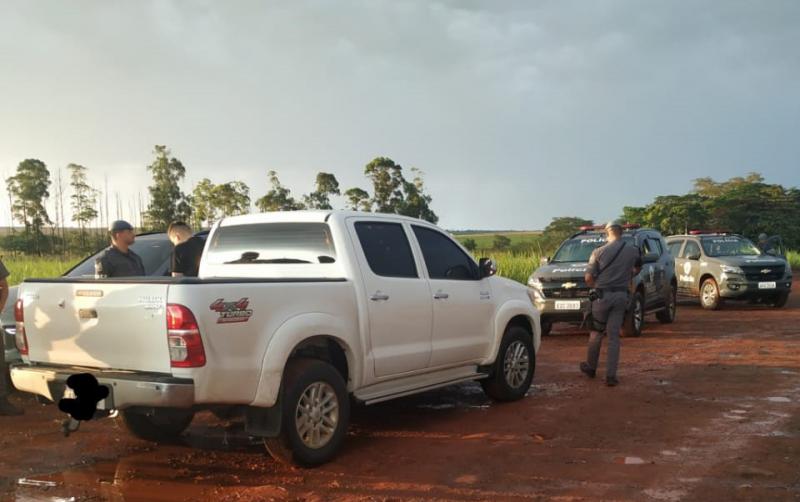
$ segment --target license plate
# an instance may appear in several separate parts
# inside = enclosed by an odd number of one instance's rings
[[[107,386],[106,386],[109,390],[109,394],[107,398],[100,400],[97,404],[96,409],[103,410],[112,408],[111,393],[111,389]],[[76,399],[75,390],[69,387],[65,387],[65,390],[62,396],[63,399]]]
[[[775,289],[776,287],[776,282],[759,282],[758,287],[760,289]]]
[[[555,310],[580,310],[580,301],[555,301]]]

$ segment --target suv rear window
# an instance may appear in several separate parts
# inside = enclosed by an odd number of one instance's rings
[[[208,246],[204,259],[212,264],[315,264],[335,263],[336,255],[329,227],[326,223],[294,223],[268,223],[222,226],[216,230]]]

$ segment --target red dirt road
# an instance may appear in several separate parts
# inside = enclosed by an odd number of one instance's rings
[[[602,370],[595,381],[581,377],[576,364],[584,356],[586,335],[557,324],[554,335],[543,340],[533,387],[526,400],[502,405],[488,402],[476,383],[456,386],[413,397],[353,410],[353,423],[343,452],[334,462],[313,470],[295,469],[272,462],[259,443],[244,435],[239,421],[221,422],[206,412],[198,416],[178,445],[156,445],[132,438],[115,420],[85,423],[80,431],[65,439],[58,430],[62,414],[53,406],[40,406],[30,397],[14,396],[14,401],[28,409],[24,417],[0,417],[0,500],[225,500],[390,500],[413,499],[462,500],[800,500],[800,295],[797,280],[789,306],[781,310],[732,304],[720,312],[706,312],[691,304],[680,305],[676,324],[662,325],[650,317],[641,338],[623,340],[619,387],[609,389],[602,384]],[[55,484],[51,487],[19,485],[19,478]]]

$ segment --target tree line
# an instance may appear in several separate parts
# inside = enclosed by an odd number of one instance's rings
[[[410,168],[411,179],[407,179],[402,166],[388,157],[377,157],[364,166],[364,175],[371,184],[371,192],[361,187],[354,187],[342,190],[334,173],[319,172],[316,176],[312,192],[296,197],[280,182],[277,172],[272,170],[267,173],[267,193],[252,201],[250,187],[243,181],[234,180],[217,184],[206,178],[201,180],[186,194],[180,187],[186,176],[186,166],[164,145],[155,145],[153,153],[155,159],[145,168],[153,180],[148,187],[149,196],[145,206],[140,199],[136,211],[140,224],[139,231],[163,231],[172,221],[181,220],[189,222],[196,228],[207,228],[220,218],[249,213],[253,205],[260,212],[308,209],[334,210],[332,196],[344,196],[346,209],[401,214],[436,223],[439,218],[431,208],[432,197],[426,192],[422,171]],[[65,186],[59,168],[55,184],[54,222],[47,209],[53,183],[47,165],[39,159],[25,159],[17,165],[16,173],[6,180],[12,219],[12,232],[0,239],[0,247],[15,252],[42,254],[49,253],[82,253],[96,249],[108,241],[102,225],[109,222],[109,194],[88,184],[88,167],[77,164],[66,165],[71,193],[68,198],[73,229],[68,230],[64,208]],[[117,195],[117,216],[121,213],[121,204]],[[22,224],[21,232],[17,232],[14,223]]]
[[[778,184],[768,184],[760,173],[750,173],[742,177],[733,177],[725,181],[716,181],[708,176],[693,180],[693,188],[685,195],[661,195],[645,206],[624,206],[620,220],[659,230],[665,236],[686,233],[691,230],[726,231],[741,234],[755,241],[759,234],[781,235],[788,248],[800,249],[800,189],[792,187],[788,188]],[[559,217],[554,219],[543,232],[542,247],[552,249],[581,226],[594,224],[592,220],[578,217]]]

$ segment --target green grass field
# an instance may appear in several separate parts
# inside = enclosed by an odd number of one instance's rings
[[[494,244],[495,235],[502,235],[509,238],[511,242],[510,247],[516,247],[527,246],[535,248],[541,233],[537,231],[521,231],[519,232],[492,233],[491,232],[483,233],[455,234],[452,235],[461,242],[471,239],[475,241],[478,250],[489,250],[493,248]]]
[[[489,257],[494,260],[498,268],[498,275],[526,284],[529,276],[539,265],[542,256],[536,248],[536,240],[539,236],[539,232],[512,232],[501,234],[508,236],[512,241],[512,246],[527,248],[521,251],[504,250],[500,251],[491,249],[491,245],[494,239],[495,233],[456,235],[455,237],[461,241],[467,238],[474,238],[478,244],[478,249],[474,254],[476,258]],[[26,278],[41,277],[55,277],[60,275],[80,261],[81,257],[75,257],[64,259],[49,257],[21,257],[15,258],[7,255],[3,260],[11,274],[9,281],[11,285],[17,284]],[[789,251],[787,257],[794,270],[800,270],[800,251]]]
[[[9,280],[9,285],[15,285],[21,282],[27,278],[41,278],[56,277],[61,275],[80,261],[82,257],[76,257],[65,259],[50,257],[18,257],[4,256],[3,262],[10,273]]]

